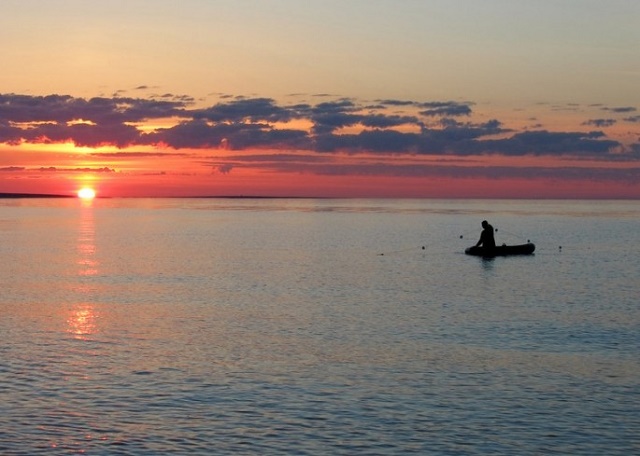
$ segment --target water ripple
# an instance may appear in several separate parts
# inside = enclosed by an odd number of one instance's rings
[[[390,202],[280,201],[263,211],[261,202],[161,202],[141,207],[135,202],[95,204],[91,213],[70,207],[0,207],[0,248],[6,260],[0,266],[0,333],[0,455],[320,454],[433,454],[454,455],[519,454],[626,455],[640,452],[640,321],[637,277],[640,240],[634,206],[571,209],[562,205],[481,204],[417,201]],[[550,240],[562,239],[565,254],[542,245],[535,258],[486,261],[465,257],[450,238],[487,211],[504,226],[523,231],[533,225]],[[577,217],[590,217],[580,233],[573,230]],[[377,255],[382,250],[398,254]]]

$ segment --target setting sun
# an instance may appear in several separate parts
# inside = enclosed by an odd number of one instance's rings
[[[84,199],[91,199],[95,198],[96,194],[96,193],[93,189],[85,187],[85,188],[80,189],[77,194],[79,198]]]

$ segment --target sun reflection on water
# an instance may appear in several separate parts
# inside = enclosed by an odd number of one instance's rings
[[[83,276],[93,276],[97,274],[99,262],[95,258],[97,251],[95,241],[95,224],[93,207],[90,202],[88,203],[83,200],[79,225],[79,232],[77,245],[77,249],[79,256],[77,262],[79,268],[78,275]]]
[[[68,332],[78,339],[86,340],[87,337],[97,332],[97,320],[98,316],[93,305],[86,303],[84,304],[80,304],[72,310],[67,320],[68,326]]]
[[[83,199],[81,201],[76,248],[77,254],[76,264],[78,268],[76,272],[81,281],[73,288],[79,295],[79,303],[72,308],[67,319],[67,331],[78,339],[85,340],[91,335],[97,333],[97,317],[95,306],[89,302],[93,301],[91,295],[95,289],[93,283],[88,279],[98,274],[100,264],[96,257],[98,251],[95,240],[95,229],[94,208],[91,200]]]

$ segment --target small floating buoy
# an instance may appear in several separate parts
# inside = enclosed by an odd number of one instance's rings
[[[422,246],[422,250],[425,250],[425,246]]]
[[[463,235],[460,235],[460,239],[463,239]]]

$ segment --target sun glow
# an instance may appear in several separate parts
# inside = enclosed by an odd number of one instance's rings
[[[77,195],[79,198],[87,200],[95,198],[96,194],[95,190],[92,189],[87,187],[84,187],[78,191]]]

